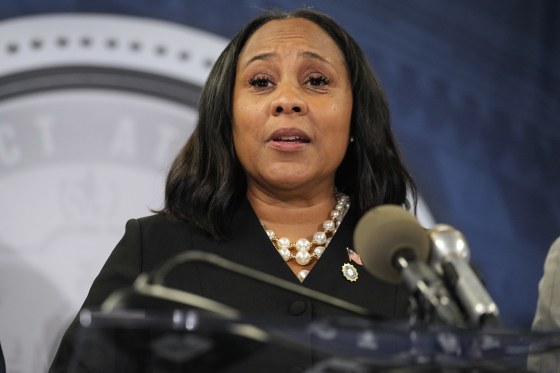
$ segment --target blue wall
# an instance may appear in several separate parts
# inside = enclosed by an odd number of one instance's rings
[[[391,104],[395,130],[412,171],[437,222],[448,223],[463,231],[470,244],[474,262],[479,268],[508,325],[527,326],[531,322],[537,297],[537,288],[546,251],[560,231],[560,35],[560,3],[554,0],[530,1],[514,0],[415,1],[411,0],[343,1],[329,0],[304,2],[330,14],[349,30],[363,47],[386,89]],[[301,1],[241,1],[219,0],[192,1],[166,0],[75,1],[65,0],[1,0],[0,20],[14,17],[55,12],[88,12],[127,14],[167,20],[206,30],[229,38],[248,20],[265,8],[291,9],[302,5]]]

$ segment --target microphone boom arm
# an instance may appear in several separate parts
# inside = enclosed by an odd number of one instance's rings
[[[177,266],[183,264],[190,262],[199,262],[208,264],[273,286],[307,297],[311,298],[361,316],[370,317],[376,317],[365,308],[332,296],[301,286],[254,269],[234,262],[214,254],[196,250],[183,253],[176,256],[164,263],[152,273],[151,278],[148,282],[157,285],[163,286],[167,275]]]

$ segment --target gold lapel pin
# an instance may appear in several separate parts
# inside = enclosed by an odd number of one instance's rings
[[[349,263],[344,263],[342,267],[342,271],[343,275],[348,281],[353,282],[357,281],[358,277],[358,272],[356,268],[351,264]]]
[[[348,281],[353,282],[357,281],[358,277],[358,272],[355,266],[350,262],[354,262],[358,265],[362,266],[361,259],[357,253],[348,247],[346,247],[350,263],[345,263],[342,267],[342,271],[343,275]]]

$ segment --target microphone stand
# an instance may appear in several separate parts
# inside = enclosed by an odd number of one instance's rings
[[[394,265],[401,274],[404,282],[414,297],[416,308],[416,313],[411,312],[411,325],[419,321],[423,324],[429,324],[432,322],[441,322],[447,326],[460,327],[466,327],[465,320],[460,310],[441,279],[427,264],[411,255],[407,255],[407,250],[402,250],[395,255],[394,260]],[[414,318],[416,316],[418,320]]]

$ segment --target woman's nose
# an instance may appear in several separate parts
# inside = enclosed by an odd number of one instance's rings
[[[282,114],[288,114],[295,113],[301,115],[306,114],[308,109],[306,101],[301,97],[302,92],[299,92],[298,88],[285,85],[278,85],[276,94],[278,93],[277,97],[271,102],[271,106],[272,114],[276,116]]]

